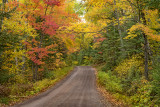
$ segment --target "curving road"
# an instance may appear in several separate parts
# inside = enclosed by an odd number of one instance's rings
[[[65,79],[52,88],[45,92],[40,95],[33,98],[18,105],[14,106],[15,107],[105,107],[105,106],[102,102],[102,96],[100,95],[99,94],[96,88],[95,75],[95,71],[92,67],[86,66],[77,66],[79,67],[75,67],[74,71]],[[111,104],[108,104],[107,107],[111,107]]]

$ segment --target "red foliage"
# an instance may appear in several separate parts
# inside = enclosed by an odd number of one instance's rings
[[[33,5],[28,5],[20,4],[20,8],[19,11],[22,11],[20,10],[25,9],[27,11],[25,17],[27,17],[28,21],[28,23],[32,26],[38,31],[38,30],[42,32],[38,35],[44,35],[52,37],[56,33],[56,29],[60,28],[59,27],[57,23],[56,23],[54,19],[54,15],[52,14],[46,14],[47,7],[46,5],[50,6],[56,5],[58,6],[60,5],[60,1],[58,0],[42,0],[45,2],[43,3],[39,1],[41,0],[33,0]],[[49,49],[54,48],[58,45],[52,45],[46,46],[42,48],[39,48],[38,46],[40,43],[41,42],[34,39],[30,40],[32,41],[24,42],[24,43],[29,51],[27,53],[29,57],[29,59],[33,61],[35,64],[39,65],[44,64],[44,63],[43,59],[49,56],[47,55],[49,54],[53,54],[57,52],[55,51],[49,51]],[[43,4],[47,4],[45,5]]]
[[[98,54],[103,54],[103,52],[98,52]]]
[[[107,39],[105,38],[99,38],[95,40],[97,41],[95,42],[102,42]]]
[[[42,25],[41,29],[43,30],[45,34],[52,35],[56,33],[56,29],[60,28],[59,27],[55,22],[54,20],[53,22],[53,18],[50,16],[44,16],[44,19],[45,21]]]
[[[37,44],[38,43],[34,38],[33,40],[32,38],[31,43],[27,42],[24,42],[29,50],[27,53],[29,57],[29,59],[33,61],[35,64],[40,65],[45,63],[42,61],[42,60],[47,57],[48,57],[48,54],[53,54],[57,52],[55,51],[49,51],[49,49],[54,48],[58,45],[51,44],[53,45],[50,45],[43,48],[39,48],[39,47],[35,45],[33,47],[33,44]]]
[[[32,39],[30,42],[28,39],[28,41],[24,43],[27,47],[27,50],[30,50],[26,53],[28,54],[30,60],[32,60],[35,64],[39,65],[44,64],[44,58],[48,57],[49,54],[53,54],[57,52],[55,51],[49,51],[49,49],[57,47],[57,45],[41,46],[44,48],[40,48],[38,47],[40,43],[40,38],[41,35],[45,36],[49,36],[51,39],[56,33],[56,31],[59,27],[64,25],[68,25],[71,19],[67,19],[68,16],[72,17],[73,19],[77,17],[76,15],[72,13],[68,14],[65,10],[65,6],[60,6],[62,1],[65,2],[62,0],[42,0],[44,1],[38,0],[31,0],[29,4],[19,4],[19,11],[26,11],[25,17],[28,19],[27,21],[31,26],[37,30],[37,34],[38,34],[36,38],[39,38],[37,39]],[[71,39],[75,38],[74,37],[72,34]],[[63,36],[59,34],[58,36]],[[55,5],[55,9],[54,7]],[[38,39],[39,41],[37,41]],[[65,17],[67,18],[64,18]]]
[[[29,57],[32,61],[38,65],[44,64],[45,63],[41,60],[44,58],[48,56],[48,54],[52,54],[56,52],[57,51],[48,51],[48,49],[44,48],[40,48],[36,47],[34,48],[33,48],[29,51],[27,52],[29,56]]]
[[[51,6],[55,5],[60,6],[60,1],[58,0],[43,0],[46,4]]]
[[[31,19],[31,24],[35,29],[40,30],[45,34],[52,36],[56,33],[56,31],[59,27],[59,25],[54,22],[56,21],[54,21],[52,16],[46,15],[42,16],[40,16],[43,21],[42,22],[38,22],[34,21],[37,20],[33,18],[35,17],[28,17],[30,21]]]

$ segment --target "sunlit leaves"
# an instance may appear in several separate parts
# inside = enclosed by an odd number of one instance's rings
[[[93,24],[89,23],[74,23],[72,24],[68,27],[63,27],[59,29],[63,30],[61,29],[65,30],[63,32],[63,39],[65,43],[66,43],[69,50],[72,49],[72,52],[79,50],[82,48],[86,48],[85,49],[89,47],[89,45],[97,35],[98,31],[101,28],[96,28],[98,27]]]
[[[155,29],[159,29],[160,27],[160,23],[159,22],[160,20],[157,8],[156,10],[144,10],[145,12],[145,16],[147,23],[147,25],[151,28]]]
[[[129,70],[134,69],[138,70],[135,72],[139,72],[139,71],[143,72],[143,66],[142,68],[143,62],[143,61],[140,55],[135,55],[130,58],[125,60],[118,65],[120,66],[118,66],[114,69],[114,73],[115,71],[121,78],[125,78],[126,77],[130,75],[128,74],[132,71]]]
[[[8,50],[7,49],[4,51],[2,56],[0,56],[4,59],[5,59],[2,65],[2,69],[8,71],[9,71],[10,74],[17,74],[23,71],[21,70],[23,69],[21,69],[24,63],[23,61],[22,63],[23,57],[27,57],[25,55],[25,50],[23,50],[17,49],[22,47],[18,46],[17,45],[16,49],[12,49]]]
[[[125,39],[132,38],[136,37],[137,36],[142,34],[140,33],[143,33],[149,36],[149,38],[156,41],[160,41],[160,35],[154,30],[153,30],[147,26],[146,26],[142,24],[135,24],[137,25],[133,25],[129,30],[127,38],[126,36]]]
[[[35,37],[37,35],[35,30],[27,23],[27,19],[24,17],[21,16],[23,15],[19,12],[17,13],[11,14],[14,15],[10,18],[9,19],[5,18],[3,23],[2,30],[3,32],[3,30],[7,30],[8,33],[11,33],[17,35],[15,34],[20,35],[29,35]]]

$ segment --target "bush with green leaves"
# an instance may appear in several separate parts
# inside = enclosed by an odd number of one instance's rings
[[[121,80],[115,76],[110,74],[112,73],[110,72],[105,73],[107,72],[98,72],[98,80],[99,84],[103,85],[106,89],[107,90],[111,92],[115,93],[119,92],[117,93],[122,93],[123,89],[122,88]]]
[[[152,71],[153,73],[153,79],[152,83],[153,87],[153,90],[152,95],[153,93],[155,100],[156,98],[156,103],[159,104],[160,107],[160,56],[156,58],[156,63],[155,63]]]

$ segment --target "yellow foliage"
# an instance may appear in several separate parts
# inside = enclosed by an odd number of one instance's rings
[[[144,25],[140,23],[139,23],[135,25],[134,25],[129,29],[128,36],[123,39],[127,39],[131,38],[131,39],[139,35],[139,32],[137,33],[136,31],[141,31],[147,35],[148,37],[149,35],[149,38],[153,40],[160,41],[160,37],[159,33],[158,35],[156,31],[151,29],[147,26]]]
[[[22,60],[23,60],[23,57],[26,57],[25,51],[26,52],[25,50],[21,50],[17,51],[17,49],[11,49],[9,50],[5,50],[2,55],[1,57],[4,59],[2,66],[2,69],[5,70],[9,71],[10,74],[17,74],[23,70],[21,69],[24,63]]]
[[[154,28],[155,29],[160,28],[160,24],[159,24],[158,20],[160,20],[159,18],[159,14],[157,9],[155,10],[145,10],[144,13],[145,11],[145,16],[147,23],[147,24],[150,28]]]
[[[131,38],[131,39],[141,34],[141,33],[142,32],[142,33],[146,34],[148,37],[148,38],[156,41],[160,41],[160,36],[156,30],[152,30],[155,29],[159,29],[160,27],[160,25],[158,21],[160,20],[159,17],[159,15],[158,10],[144,10],[146,22],[147,25],[141,24],[143,23],[138,23],[135,25],[134,25],[129,29],[128,36],[123,39],[127,39]],[[138,32],[136,31],[141,31],[141,32]]]
[[[62,40],[65,42],[68,49],[69,50],[68,53],[78,51],[76,50],[80,50],[80,48],[88,48],[89,45],[94,38],[95,37],[97,36],[97,33],[101,28],[102,27],[106,25],[107,24],[102,23],[101,21],[100,25],[101,23],[101,27],[94,26],[96,25],[89,23],[81,23],[77,22],[79,23],[71,23],[69,27],[68,26],[64,26],[58,29],[63,32],[58,32],[62,34],[63,34]]]
[[[2,31],[6,31],[7,29],[8,33],[11,33],[17,35],[27,35],[35,37],[37,35],[35,29],[31,27],[33,26],[29,25],[29,23],[27,23],[27,19],[25,17],[22,13],[23,12],[14,12],[10,18],[5,18],[3,22]]]
[[[114,70],[114,72],[119,73],[117,74],[121,77],[127,76],[130,71],[132,68],[133,67],[134,67],[138,70],[142,72],[143,72],[143,61],[140,55],[134,55],[130,58],[125,60],[117,66]]]
[[[100,7],[98,6],[94,7],[89,11],[85,14],[85,19],[90,21],[93,22],[97,22],[98,25],[98,22],[96,21],[101,20],[106,21],[110,21],[109,17],[113,16],[112,15],[113,10],[114,12],[113,8],[114,7],[112,7],[108,5],[107,4],[107,8],[105,7]]]

